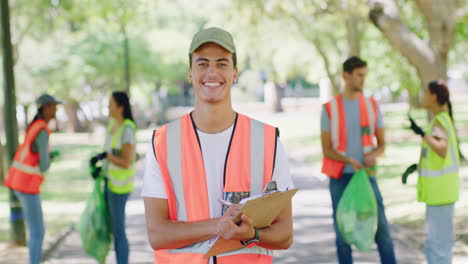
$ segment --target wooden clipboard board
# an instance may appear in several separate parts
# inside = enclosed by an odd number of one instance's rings
[[[299,189],[295,188],[290,190],[275,192],[270,194],[266,194],[260,197],[247,201],[233,219],[235,223],[241,223],[241,214],[244,213],[253,220],[254,227],[259,229],[267,227],[274,221],[279,214],[290,202],[295,194]],[[237,240],[226,240],[221,237],[219,237],[204,257],[207,258],[228,252],[240,249],[245,247]]]

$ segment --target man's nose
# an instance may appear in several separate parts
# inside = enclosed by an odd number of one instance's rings
[[[207,72],[210,73],[215,73],[216,71],[216,66],[214,64],[210,64],[208,67]]]

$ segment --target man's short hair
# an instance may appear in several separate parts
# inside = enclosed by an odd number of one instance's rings
[[[236,53],[231,53],[232,55],[233,61],[233,65],[235,69],[237,65],[237,58]],[[189,67],[193,66],[192,65],[192,59],[193,55],[191,52],[189,55]]]
[[[343,63],[343,72],[352,73],[354,69],[358,68],[367,67],[367,62],[356,56],[353,56],[349,58]]]

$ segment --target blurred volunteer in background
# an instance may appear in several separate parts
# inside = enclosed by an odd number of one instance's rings
[[[36,264],[41,262],[42,256],[42,246],[44,238],[45,230],[44,222],[41,203],[40,190],[41,185],[44,180],[44,174],[48,169],[52,160],[59,155],[58,151],[49,152],[49,137],[51,132],[48,126],[49,121],[55,118],[57,105],[63,103],[54,97],[48,94],[44,94],[37,98],[36,102],[38,109],[37,113],[32,121],[27,128],[24,141],[18,148],[4,184],[11,189],[20,201],[29,230],[29,255],[31,264]]]
[[[410,117],[411,129],[422,138],[422,149],[419,164],[410,166],[403,176],[405,183],[408,173],[417,169],[419,173],[417,187],[418,201],[426,203],[426,242],[425,247],[426,257],[429,264],[452,264],[452,249],[454,241],[454,204],[459,198],[459,170],[460,162],[457,139],[453,119],[449,91],[445,82],[439,80],[430,82],[424,93],[422,100],[422,106],[427,109],[433,118],[425,131],[417,125],[415,121]]]
[[[104,147],[105,151],[92,158],[90,162],[96,164],[99,160],[103,160],[102,171],[98,171],[92,174],[94,178],[101,174],[105,176],[105,189],[104,191],[110,216],[112,233],[114,238],[114,246],[116,253],[117,264],[127,264],[129,257],[129,245],[125,229],[125,209],[128,198],[134,189],[135,163],[136,126],[133,117],[128,95],[124,92],[113,92],[109,102],[109,114],[110,120],[108,125]]]

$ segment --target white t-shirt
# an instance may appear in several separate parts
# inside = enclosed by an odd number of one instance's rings
[[[211,218],[220,217],[222,210],[222,206],[217,200],[223,198],[223,181],[224,165],[228,147],[233,127],[233,126],[220,133],[214,134],[208,134],[197,130],[201,146],[208,188],[208,194],[210,205],[210,214]],[[151,143],[147,151],[143,185],[141,195],[145,197],[150,197],[167,199],[167,195],[158,162],[156,160]],[[289,170],[288,160],[281,142],[278,140],[274,171],[272,180],[276,181],[279,190],[284,190],[294,188],[291,176]]]

